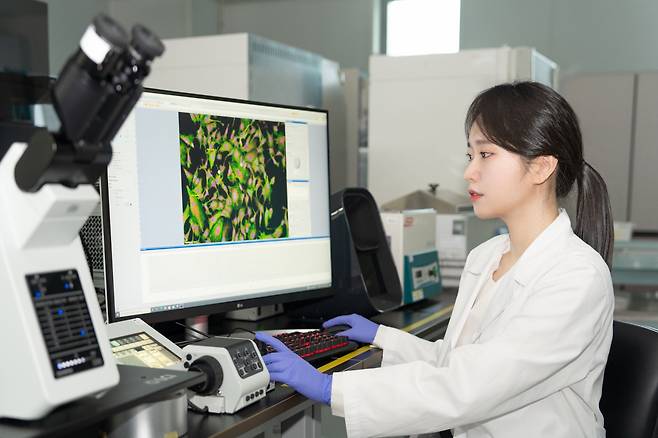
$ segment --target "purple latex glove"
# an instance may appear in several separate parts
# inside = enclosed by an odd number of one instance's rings
[[[265,343],[274,348],[276,352],[267,354],[263,356],[263,360],[270,374],[271,380],[287,384],[297,391],[310,399],[321,402],[326,404],[330,404],[331,398],[332,376],[321,373],[309,363],[298,355],[290,350],[279,340],[268,334],[261,332],[256,332],[256,339]]]
[[[347,325],[352,328],[336,333],[339,336],[346,336],[351,340],[363,343],[372,343],[376,335],[379,325],[358,314],[352,314],[339,316],[324,322],[323,327],[327,328],[338,325]]]

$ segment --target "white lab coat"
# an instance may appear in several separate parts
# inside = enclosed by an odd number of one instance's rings
[[[556,220],[540,234],[503,278],[489,306],[479,331],[474,334],[473,343],[454,347],[476,296],[492,267],[509,245],[509,235],[498,236],[480,245],[469,254],[461,279],[457,298],[444,340],[430,342],[393,328],[380,326],[373,344],[383,349],[382,368],[333,373],[331,408],[334,415],[344,416],[349,438],[414,434],[454,429],[455,438],[585,438],[606,437],[599,405],[604,370],[611,342],[614,299],[609,269],[599,254],[574,234],[567,213],[562,210]]]

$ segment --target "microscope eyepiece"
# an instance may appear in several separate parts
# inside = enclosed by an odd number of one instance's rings
[[[135,25],[132,30],[132,39],[131,44],[133,47],[145,60],[150,61],[157,57],[162,55],[165,49],[164,45],[158,36],[142,25]]]
[[[123,28],[115,20],[104,14],[101,14],[94,18],[92,23],[96,33],[110,44],[121,49],[127,48],[129,41],[128,35]]]

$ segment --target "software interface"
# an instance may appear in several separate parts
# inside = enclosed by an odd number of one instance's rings
[[[110,342],[112,348],[113,356],[119,364],[139,366],[153,368],[166,368],[175,364],[180,361],[179,357],[143,332],[112,339]]]
[[[327,123],[326,112],[145,92],[113,142],[114,157],[108,169],[108,198],[111,241],[114,314],[115,318],[324,288],[331,285]]]

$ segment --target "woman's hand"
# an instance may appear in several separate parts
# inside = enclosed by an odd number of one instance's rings
[[[379,327],[379,325],[357,314],[352,314],[350,315],[344,315],[336,317],[327,321],[323,325],[324,328],[328,328],[333,326],[346,324],[351,327],[348,329],[335,334],[339,336],[347,336],[349,339],[363,343],[372,343],[375,337]]]
[[[331,397],[332,376],[321,373],[305,360],[289,349],[279,340],[268,334],[259,331],[256,335],[256,339],[269,345],[277,351],[263,356],[263,360],[270,374],[271,380],[287,384],[310,399],[330,405]]]

